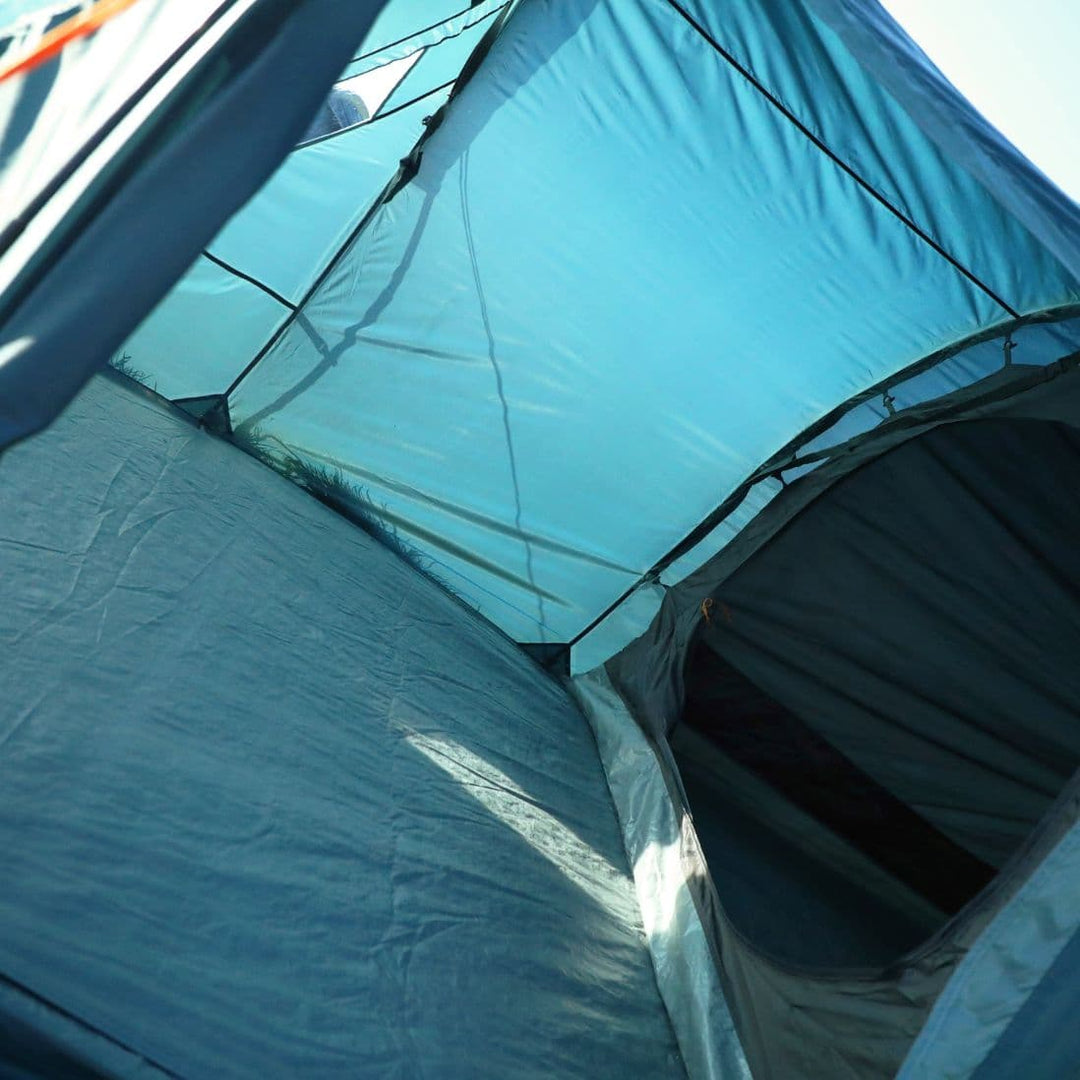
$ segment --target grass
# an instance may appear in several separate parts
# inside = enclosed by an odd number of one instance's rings
[[[301,457],[280,441],[256,428],[234,432],[234,442],[359,528],[446,591],[451,590],[432,570],[433,561],[401,537],[397,529],[388,519],[387,508],[376,503],[361,485],[351,482],[341,468],[314,462]]]
[[[134,366],[130,355],[125,351],[109,359],[109,363],[114,369],[132,379],[156,391],[156,383],[151,387],[151,377],[148,373]]]

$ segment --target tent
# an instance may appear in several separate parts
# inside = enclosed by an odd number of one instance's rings
[[[0,1077],[332,1077],[1059,1078],[1080,1070],[1080,697],[1076,483],[1080,443],[1080,211],[981,118],[873,0],[388,0],[3,0],[0,4],[0,758]]]

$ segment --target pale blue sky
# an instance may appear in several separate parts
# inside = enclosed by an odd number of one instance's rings
[[[1080,201],[1080,0],[882,0],[883,4],[958,89],[1027,156],[1074,199]]]

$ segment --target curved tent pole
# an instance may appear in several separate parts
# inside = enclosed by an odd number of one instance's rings
[[[933,367],[975,345],[995,340],[1003,340],[1007,362],[1011,361],[1012,349],[1017,347],[1011,336],[1024,325],[1061,322],[1080,317],[1080,305],[1070,304],[1049,311],[1034,313],[970,336],[913,364],[854,396],[832,410],[764,463],[733,491],[704,519],[658,560],[627,589],[563,647],[566,652],[594,631],[640,588],[650,582],[657,582],[666,569],[690,551],[737,508],[752,487],[763,480],[775,477],[785,487],[783,472],[792,467],[825,459],[875,437],[880,429],[875,427],[852,439],[799,458],[795,457],[801,447],[832,426],[848,412],[866,401],[888,394],[889,388]],[[905,415],[890,409],[889,421],[905,422]],[[1069,356],[1064,362],[1071,366],[1076,359]],[[933,403],[928,402],[914,408],[924,409]]]

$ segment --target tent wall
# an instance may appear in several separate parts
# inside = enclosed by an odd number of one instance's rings
[[[1018,1075],[1043,1080],[1076,1075],[1080,1064],[1080,1051],[1070,1010],[1076,999],[1077,932],[1080,928],[1080,907],[1076,902],[1076,883],[1080,874],[1080,779],[1074,779],[1059,801],[1043,835],[1037,838],[1030,876],[1011,895],[956,968],[899,1073],[899,1080],[932,1080],[945,1075],[989,1080]]]
[[[369,1076],[683,1076],[683,1067],[656,984],[616,818],[589,728],[567,695],[509,642],[395,555],[280,477],[140,392],[96,378],[52,430],[5,453],[0,474],[3,568],[0,578],[0,680],[6,692],[0,731],[0,839],[5,861],[0,917],[0,1067],[56,1075],[272,1077]]]
[[[670,742],[696,831],[727,919],[754,948],[779,962],[811,970],[883,968],[927,940],[947,919],[927,902],[921,904],[872,861],[753,772],[724,755],[710,741],[680,728]],[[848,793],[853,811],[872,822],[875,808],[859,803],[857,793]],[[798,748],[790,747],[793,760]]]
[[[675,1023],[696,1030],[697,1056],[685,1056],[689,1066],[703,1058],[716,1069],[691,1074],[727,1078],[748,1073],[758,1080],[863,1080],[894,1076],[948,975],[962,934],[906,971],[903,980],[865,972],[809,977],[804,970],[775,962],[748,944],[728,916],[710,880],[710,871],[667,741],[650,739],[634,722],[626,704],[601,668],[573,680],[593,725],[634,865],[635,880],[663,993]],[[964,934],[978,933],[975,923],[963,927]],[[712,873],[730,869],[725,862]]]
[[[1012,1077],[1025,1076],[1051,1079],[1069,1075],[1080,1062],[1080,1031],[1074,1021],[1080,1000],[1080,931],[1077,931],[1054,959],[1037,986],[1018,1011],[1013,1014],[1002,1036],[974,1073],[976,1080],[1007,1080]]]
[[[732,510],[733,527],[718,526],[714,552],[699,568],[676,581],[665,582],[647,630],[608,662],[611,676],[638,716],[657,733],[670,730],[679,719],[685,694],[683,674],[692,644],[703,620],[702,603],[794,519],[834,485],[862,465],[940,425],[968,419],[1003,417],[1073,421],[1080,412],[1080,353],[1074,353],[1040,367],[1009,363],[965,388],[887,417],[874,427],[840,443],[809,470],[797,470],[786,485],[778,476],[749,490]]]
[[[124,11],[43,66],[0,83],[0,140],[14,133],[0,163],[0,447],[45,426],[94,371],[104,366],[137,324],[179,278],[208,239],[265,182],[310,121],[330,86],[380,9],[382,0],[303,0],[200,0],[187,3],[147,0]],[[256,116],[258,137],[248,137]]]
[[[1060,419],[990,418],[939,426],[868,464],[823,494],[718,588],[690,659],[684,721],[706,735],[705,746],[673,738],[691,812],[726,918],[753,950],[804,969],[902,969],[938,930],[947,941],[968,916],[965,911],[1042,825],[1080,763],[1080,685],[1077,681],[1080,505],[1071,482],[1080,470],[1080,428]],[[847,847],[897,879],[897,889],[870,891],[865,870]],[[906,918],[909,888],[941,910],[927,925]],[[801,811],[839,839],[839,856],[795,819]],[[1027,977],[1001,967],[994,990],[1022,995]],[[1077,398],[1059,385],[1053,411],[1076,422]],[[757,777],[751,798],[735,801],[741,768]],[[1068,937],[1068,924],[1046,932],[1046,949]],[[757,1005],[739,997],[732,1005],[741,1022]],[[1004,1047],[993,1055],[1012,1061],[1019,1050]],[[922,1054],[940,1060],[940,1045]]]
[[[1049,311],[1054,319],[1080,299],[1080,285],[1016,211],[925,132],[909,101],[892,96],[812,2],[699,3],[522,0],[469,84],[457,93],[424,146],[415,177],[378,208],[272,343],[253,357],[210,341],[194,369],[184,363],[188,341],[152,319],[140,332],[155,348],[130,349],[133,364],[172,397],[177,373],[197,370],[197,394],[226,393],[233,427],[256,453],[337,470],[366,492],[387,522],[438,566],[442,579],[518,642],[568,644],[629,596],[642,600],[626,624],[629,637],[644,630],[658,605],[657,570],[761,464],[845,403],[979,333],[1004,338]],[[959,364],[912,388],[916,404],[967,384],[971,375]],[[625,644],[608,636],[575,665],[579,670]],[[282,235],[305,228],[304,216],[274,211]],[[1055,345],[1051,361],[1078,347],[1075,325]]]
[[[394,64],[420,57],[380,107],[381,93],[373,97],[371,119],[293,148],[254,201],[224,227],[154,313],[126,342],[114,362],[152,385],[156,391],[172,400],[221,395],[290,321],[316,281],[365,220],[425,130],[425,124],[449,98],[449,85],[506,5],[491,0],[463,14],[452,12],[420,34],[415,7],[404,17],[399,5],[390,5],[336,85],[362,95],[381,87],[385,72]],[[194,339],[187,329],[195,324],[200,330]],[[392,45],[399,33],[405,40]]]
[[[577,672],[591,670],[648,633],[650,624],[669,606],[667,591],[696,576],[737,539],[734,552],[756,548],[761,534],[770,530],[754,520],[788,484],[822,468],[825,478],[848,469],[854,461],[864,460],[864,447],[940,415],[952,416],[960,405],[1021,390],[1044,377],[1030,368],[1045,367],[1045,377],[1051,378],[1075,356],[1080,337],[1080,307],[1071,304],[1040,315],[1001,324],[932,353],[912,367],[862,391],[830,411],[783,446],[731,491],[682,542],[653,566],[634,590],[604,615],[572,649],[572,669]]]
[[[981,121],[871,0],[529,0],[429,7],[430,24],[374,57],[359,42],[380,5],[327,0],[144,1],[32,74],[0,84],[0,191],[12,217],[0,235],[0,447],[43,426],[106,357],[397,547],[402,559],[153,399],[99,380],[51,434],[4,457],[0,624],[10,697],[0,730],[0,839],[12,861],[0,908],[0,1037],[11,1069],[130,1075],[591,1075],[886,1076],[1001,1075],[1023,1059],[1075,963],[1076,791],[1053,797],[1077,762],[1073,557],[1060,493],[1072,489],[1080,330],[1080,217]],[[827,839],[821,822],[728,771],[721,825],[692,821],[674,755],[701,750],[667,739],[684,706],[686,662],[695,641],[772,694],[872,782],[875,811],[895,801],[998,876],[923,946],[892,967],[811,975],[749,943],[705,866],[708,847],[732,877],[772,846],[788,872],[741,882],[743,906],[802,877],[790,835],[731,825],[754,801],[857,870],[874,853]],[[838,580],[810,580],[785,528],[800,514],[820,546],[841,548],[866,522],[844,500],[846,477],[892,449],[908,465],[930,446],[938,480],[920,487],[900,468],[879,503],[902,528],[886,556],[870,527]],[[1049,440],[1035,457],[1068,463],[1034,475],[999,429],[967,457],[939,452],[940,425],[1004,421]],[[345,93],[390,70],[402,78],[347,125],[299,145],[334,73]],[[950,535],[1011,552],[1009,572],[972,558],[942,586],[926,568],[927,532],[947,522]],[[896,911],[885,954],[919,937],[931,900],[868,873],[865,888]],[[584,668],[621,654],[576,687],[593,724],[495,628]],[[852,642],[822,634],[820,614],[845,590],[908,603],[893,619],[852,617]],[[844,958],[888,920],[829,881],[815,901],[838,905]],[[416,30],[400,1],[384,12],[378,35]],[[210,235],[284,159],[272,182],[206,246]],[[993,510],[1013,500],[1033,534],[1003,524]],[[188,266],[191,271],[133,336],[132,328]],[[426,572],[477,610],[487,625],[424,578]],[[901,499],[934,512],[896,518]]]
[[[999,205],[1008,210],[1069,270],[1074,279],[1080,279],[1080,206],[1052,183],[945,80],[922,51],[893,20],[882,5],[861,0],[810,0],[810,7],[858,62],[943,154],[977,180]]]

